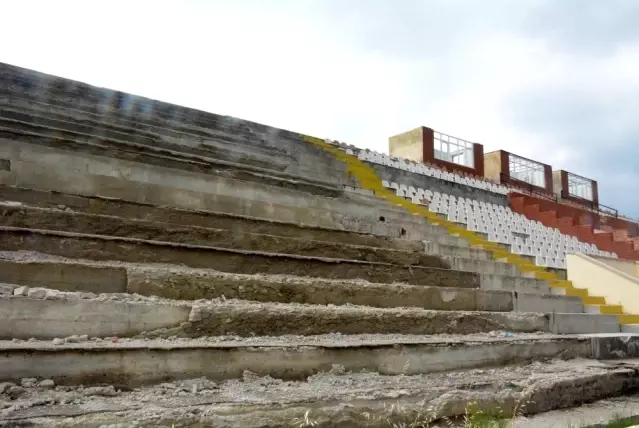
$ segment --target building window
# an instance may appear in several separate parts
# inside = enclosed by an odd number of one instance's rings
[[[10,160],[4,159],[0,159],[0,171],[11,171],[11,164]]]
[[[474,144],[470,142],[443,134],[434,131],[434,155],[435,159],[444,161],[460,165],[467,167],[474,168]]]
[[[543,164],[511,154],[509,156],[509,173],[510,177],[527,183],[536,186],[546,188],[545,167]]]
[[[570,173],[568,173],[568,192],[570,196],[576,197],[588,200],[593,202],[593,184],[592,180]]]

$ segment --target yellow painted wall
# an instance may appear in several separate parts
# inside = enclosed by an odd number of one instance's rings
[[[423,162],[423,131],[421,127],[389,138],[389,155],[402,158],[420,163]]]
[[[633,313],[639,313],[639,278],[637,274],[637,263],[591,257],[581,254],[568,254],[566,258],[568,277],[575,287],[588,289],[589,294],[605,297],[607,304],[619,304],[623,306],[624,312]]]
[[[595,259],[609,266],[614,269],[621,271],[631,276],[639,278],[639,263],[632,261],[614,259],[606,258],[592,257]]]

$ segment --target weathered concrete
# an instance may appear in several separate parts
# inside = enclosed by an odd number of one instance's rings
[[[363,279],[375,282],[405,282],[410,284],[470,288],[479,287],[479,279],[475,274],[444,269],[336,259],[321,258],[235,250],[210,247],[133,239],[37,230],[0,227],[0,251],[17,251],[21,250],[34,251],[70,258],[85,258],[95,260],[115,260],[138,263],[164,263],[181,264],[192,267],[209,268],[225,272],[303,275],[333,279]]]
[[[550,289],[546,281],[533,278],[529,278],[520,276],[512,276],[489,274],[481,274],[480,276],[481,288],[486,290],[507,291],[512,292],[512,291],[524,293],[537,294],[550,294]]]
[[[592,339],[593,353],[594,358],[606,360],[607,359],[630,358],[639,358],[639,335],[633,334],[623,334],[612,333],[614,334],[602,335],[598,335]]]
[[[618,317],[614,315],[607,315],[580,313],[550,313],[550,331],[556,334],[575,334],[598,333],[620,333],[621,329],[619,324]]]
[[[350,230],[356,232],[380,234],[389,227],[385,223],[400,220],[408,238],[422,239],[418,232],[428,226],[424,221],[387,204],[380,204],[376,199],[355,195],[356,199],[320,197],[297,190],[271,186],[267,184],[237,180],[217,175],[197,173],[101,156],[90,155],[80,152],[66,151],[0,138],[0,157],[6,157],[12,161],[12,171],[2,178],[1,184],[47,191],[57,191],[87,195],[98,195],[138,202],[192,209],[216,211],[307,225]]]
[[[217,229],[231,230],[240,233],[251,233],[289,237],[295,237],[303,239],[334,242],[417,251],[421,251],[423,246],[421,242],[394,238],[402,235],[400,226],[383,223],[387,228],[382,236],[355,233],[345,230],[304,226],[296,223],[288,223],[274,219],[257,218],[211,211],[198,211],[98,197],[4,186],[0,186],[0,200],[20,202],[29,206],[70,210],[83,213],[116,216],[129,219],[166,223],[173,225],[186,225]],[[427,232],[437,233],[438,229],[427,228]],[[458,243],[468,243],[457,238]],[[448,238],[448,235],[442,235],[438,238]],[[378,219],[374,223],[380,223]]]
[[[547,313],[551,312],[568,313],[584,313],[584,306],[580,298],[575,296],[558,296],[549,294],[519,293],[515,292],[514,303],[515,310],[521,312],[542,312]]]
[[[408,251],[312,240],[302,238],[284,237],[224,229],[214,229],[185,225],[169,225],[165,223],[125,219],[121,217],[71,212],[60,210],[4,204],[0,203],[0,226],[54,230],[161,241],[274,253],[336,258],[365,261],[444,268],[450,268],[450,263],[434,255],[427,255],[418,251]],[[471,269],[458,269],[471,271]]]
[[[159,296],[172,299],[194,300],[201,299],[225,298],[265,302],[298,303],[317,305],[340,305],[349,304],[382,308],[403,307],[416,307],[435,310],[498,311],[505,312],[513,310],[512,293],[487,291],[477,289],[436,287],[337,281],[329,281],[307,278],[259,276],[227,274],[203,270],[172,269],[153,266],[146,267],[132,267],[128,269],[128,292],[149,296]]]
[[[489,252],[482,249],[469,247],[468,245],[444,244],[431,241],[424,241],[424,251],[428,254],[435,254],[441,256],[459,257],[468,259],[479,260],[492,260],[492,254]]]
[[[155,304],[140,304],[125,302],[85,300],[44,300],[20,297],[0,298],[0,334],[0,339],[25,339],[34,338],[45,339],[62,338],[75,335],[86,335],[90,337],[131,336],[150,330],[173,327],[187,321],[191,308],[186,306]]]
[[[505,263],[493,260],[480,260],[457,257],[445,256],[440,257],[445,261],[448,267],[455,270],[480,273],[481,274],[490,274],[502,276],[520,276],[524,277],[525,275],[519,271],[517,265]]]
[[[70,384],[113,383],[133,386],[172,379],[182,379],[203,376],[216,380],[240,378],[245,370],[264,376],[287,379],[303,379],[320,371],[329,371],[335,363],[343,366],[346,371],[358,372],[365,370],[387,375],[413,375],[466,368],[481,367],[551,358],[588,357],[592,354],[591,340],[587,338],[568,337],[547,339],[499,339],[459,342],[410,343],[402,344],[401,340],[386,344],[372,342],[353,345],[344,340],[310,346],[297,346],[294,339],[288,340],[286,346],[279,344],[270,347],[245,344],[241,342],[213,343],[191,341],[161,342],[125,342],[121,343],[95,342],[80,344],[66,344],[55,346],[49,343],[0,343],[0,379],[6,381],[35,377],[52,378],[57,383]]]
[[[84,100],[77,98],[72,101],[66,95],[52,93],[50,85],[42,86],[47,78],[40,76],[28,84],[30,89],[1,87],[4,103],[4,119],[20,123],[34,124],[64,132],[79,135],[86,134],[110,140],[120,140],[156,148],[172,148],[181,152],[212,157],[238,163],[281,171],[297,176],[340,183],[351,183],[343,165],[330,156],[313,146],[302,144],[297,134],[234,118],[220,116],[183,108],[185,116],[176,115],[176,106],[171,106],[165,117],[156,116],[160,111],[150,112],[160,106],[155,100],[142,100],[144,112],[119,111],[119,105],[109,105],[107,92],[111,94],[112,100],[121,98],[122,94],[97,87],[100,99]],[[16,125],[11,123],[10,128],[15,129]]]
[[[13,295],[13,293],[14,289],[18,287],[17,285],[13,284],[1,283],[0,281],[0,295]]]
[[[16,405],[5,413],[9,423],[24,425],[63,426],[77,428],[88,426],[132,426],[155,428],[160,423],[166,426],[209,426],[219,428],[272,428],[310,426],[321,428],[377,428],[391,424],[421,423],[440,418],[464,417],[468,403],[476,403],[485,414],[501,411],[503,415],[524,413],[528,415],[553,409],[575,406],[595,400],[632,392],[637,385],[637,365],[579,360],[574,361],[558,361],[484,370],[464,370],[423,375],[374,376],[369,373],[347,373],[336,369],[299,382],[285,382],[248,373],[241,380],[217,383],[201,378],[180,380],[149,387],[118,390],[105,387],[67,387],[56,389],[55,393],[39,387],[9,387],[10,393],[22,392],[13,401]],[[83,406],[63,404],[82,400]],[[448,426],[448,419],[440,423]]]
[[[502,312],[433,311],[414,308],[370,308],[354,306],[338,306],[330,307],[315,305],[297,305],[274,303],[234,303],[199,305],[195,306],[189,318],[190,323],[175,331],[180,336],[195,337],[203,335],[214,335],[236,334],[241,336],[262,335],[318,335],[336,332],[342,334],[388,333],[405,334],[466,334],[487,332],[501,330],[517,332],[549,331],[548,318],[545,314]]]
[[[127,278],[126,269],[121,267],[66,263],[61,263],[50,261],[29,261],[25,262],[5,260],[0,260],[0,282],[36,287],[52,288],[63,291],[83,291],[99,293],[125,293],[127,288]]]
[[[326,191],[328,187],[333,187],[333,191],[337,191],[336,184],[350,183],[342,165],[320,151],[305,151],[304,156],[315,160],[320,164],[312,168],[297,164],[295,157],[288,151],[272,147],[268,149],[245,144],[245,150],[240,152],[234,144],[225,143],[214,145],[207,145],[187,139],[201,140],[201,137],[184,133],[180,134],[182,144],[166,141],[167,133],[176,133],[169,129],[144,131],[145,123],[137,123],[134,128],[117,124],[109,124],[98,118],[79,113],[84,123],[79,122],[76,114],[57,112],[54,107],[44,112],[31,105],[19,109],[22,99],[17,102],[4,108],[0,114],[0,127],[16,132],[36,132],[42,135],[50,135],[55,138],[80,139],[89,136],[122,146],[126,144],[132,149],[151,154],[161,154],[178,159],[201,162],[219,170],[224,170],[233,174],[242,173],[269,175],[308,184],[309,191]],[[333,167],[333,174],[322,176],[317,171],[328,164]],[[28,109],[28,113],[21,111]]]

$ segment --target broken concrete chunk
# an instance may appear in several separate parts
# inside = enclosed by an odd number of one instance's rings
[[[18,287],[15,286],[10,284],[4,284],[0,283],[0,295],[11,295],[14,293],[14,289]]]
[[[29,388],[35,386],[37,383],[37,379],[35,378],[22,378],[21,381],[21,386],[24,387]]]
[[[38,386],[44,388],[52,388],[55,386],[55,382],[51,379],[45,379],[38,383]]]
[[[33,289],[28,289],[27,294],[28,298],[40,299],[44,299],[46,296],[47,292],[48,291],[42,288],[31,288]]]
[[[25,286],[21,286],[16,288],[13,290],[13,295],[16,296],[27,296],[29,288]]]
[[[10,382],[0,382],[0,394],[4,394],[12,387],[16,386],[14,383]]]

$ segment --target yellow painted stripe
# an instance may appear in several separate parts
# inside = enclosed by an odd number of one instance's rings
[[[582,297],[582,302],[586,305],[605,305],[606,303],[605,298],[600,296],[584,296],[586,297]]]
[[[587,289],[575,288],[566,288],[565,291],[565,295],[569,296],[588,297],[588,291]]]
[[[602,305],[599,305],[599,309],[601,314],[612,314],[619,315],[623,314],[623,309],[621,305],[611,305],[606,304]]]
[[[398,196],[391,190],[384,188],[381,180],[374,169],[370,167],[356,157],[349,154],[319,138],[308,136],[302,136],[303,140],[327,151],[346,164],[347,169],[359,182],[362,188],[373,191],[375,195],[405,209],[410,213],[422,216],[432,224],[445,228],[450,234],[458,236],[468,241],[471,246],[480,247],[492,254],[494,259],[502,259],[517,266],[521,272],[532,272],[536,278],[547,281],[551,288],[563,288],[567,296],[580,296],[585,304],[598,304],[607,313],[616,313],[621,310],[619,305],[606,305],[604,297],[589,296],[587,289],[574,288],[571,281],[562,280],[558,278],[556,274],[534,264],[520,256],[509,252],[506,247],[489,241],[482,236],[460,226],[441,217],[422,206],[414,204],[405,198]],[[626,320],[626,324],[634,323],[639,324],[639,315],[619,315]]]
[[[621,324],[639,324],[639,315],[631,314],[623,314],[618,316],[619,322]]]

